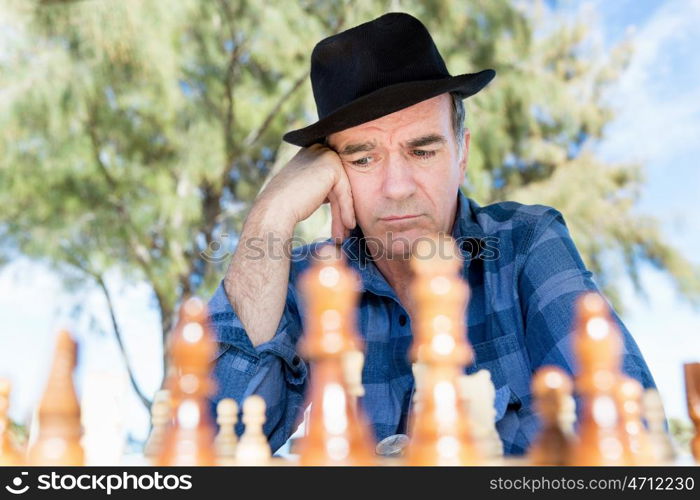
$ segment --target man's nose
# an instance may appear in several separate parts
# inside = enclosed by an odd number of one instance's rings
[[[390,155],[389,160],[386,165],[382,187],[383,196],[395,200],[402,200],[410,197],[416,191],[416,186],[411,167],[399,153]]]

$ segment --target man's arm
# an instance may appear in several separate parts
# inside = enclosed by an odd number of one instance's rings
[[[211,323],[220,344],[213,373],[218,387],[212,404],[225,397],[235,398],[240,404],[251,394],[261,394],[267,405],[265,431],[274,450],[280,447],[294,430],[297,419],[303,406],[307,372],[304,363],[296,354],[296,342],[301,334],[301,322],[290,278],[290,264],[288,244],[296,224],[307,217],[326,200],[332,204],[334,238],[341,238],[355,223],[352,199],[348,182],[337,154],[325,147],[318,145],[302,150],[274,177],[257,199],[247,218],[236,250],[226,276],[209,303]]]
[[[331,201],[332,213],[340,216],[332,218],[333,237],[340,239],[356,225],[350,187],[339,157],[334,151],[318,144],[301,150],[271,181],[256,201],[245,223],[237,249],[233,257],[224,281],[225,289],[231,303],[246,329],[249,337],[254,346],[267,342],[273,337],[282,314],[287,291],[290,262],[285,250],[293,234],[295,225],[308,217],[326,200]]]

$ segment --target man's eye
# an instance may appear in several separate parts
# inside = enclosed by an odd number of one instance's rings
[[[418,157],[422,159],[433,157],[436,153],[436,151],[432,150],[413,150],[413,154]]]
[[[368,165],[371,161],[371,157],[364,157],[357,160],[351,161],[350,163],[357,166],[364,166]]]

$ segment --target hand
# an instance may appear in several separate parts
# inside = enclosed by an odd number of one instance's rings
[[[315,144],[307,148],[302,148],[280,171],[262,191],[256,203],[264,205],[278,218],[290,217],[284,221],[293,228],[298,222],[306,219],[323,203],[330,202],[332,218],[332,238],[337,241],[342,241],[356,225],[355,213],[350,185],[340,159],[336,152],[320,144]]]

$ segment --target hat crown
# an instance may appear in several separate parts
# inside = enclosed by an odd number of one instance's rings
[[[378,18],[322,40],[315,46],[311,58],[311,81],[319,118],[324,118],[344,105],[384,87],[405,82],[437,79],[451,77],[430,33],[419,20],[405,13],[389,13]]]

